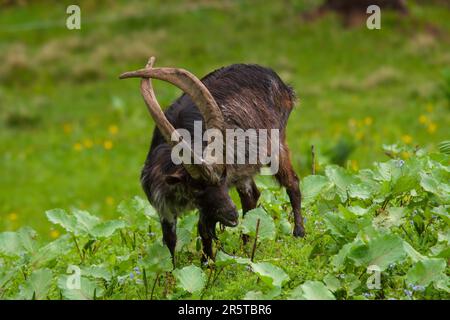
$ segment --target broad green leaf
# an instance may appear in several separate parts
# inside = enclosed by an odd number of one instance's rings
[[[70,251],[74,245],[70,238],[70,237],[67,233],[54,241],[49,243],[38,250],[31,260],[31,266],[38,267],[44,265],[57,258],[60,258],[66,254],[70,253]]]
[[[280,295],[281,293],[281,288],[279,287],[273,287],[268,291],[264,293],[265,292],[257,291],[250,291],[245,295],[244,300],[271,300]]]
[[[360,184],[352,184],[348,186],[348,195],[352,198],[364,200],[370,199],[372,196],[372,189],[367,185],[363,183],[358,183]]]
[[[178,252],[183,250],[186,246],[190,244],[192,240],[193,232],[188,230],[184,228],[177,230],[177,236],[176,251]]]
[[[250,259],[235,256],[231,256],[227,254],[222,251],[218,251],[216,255],[216,259],[215,260],[216,266],[220,267],[221,266],[225,266],[235,264],[240,264],[247,265],[251,263]]]
[[[262,281],[271,287],[281,287],[285,281],[289,280],[289,276],[285,273],[283,269],[266,262],[261,262],[259,263],[251,263],[252,270],[259,276]]]
[[[61,291],[64,298],[70,300],[92,300],[96,297],[101,297],[105,291],[101,287],[97,286],[95,282],[88,279],[84,277],[81,278],[79,283],[75,282],[71,282],[70,276],[65,275],[58,278],[58,287]],[[79,287],[76,287],[76,284],[79,284]]]
[[[17,269],[12,269],[8,270],[0,270],[0,289],[7,285],[12,278],[17,274]]]
[[[36,241],[37,235],[36,231],[29,227],[24,227],[17,231],[18,236],[19,236],[22,247],[28,252],[32,253],[36,251],[37,249],[37,245]]]
[[[414,284],[423,286],[427,286],[431,283],[440,279],[444,276],[444,272],[446,268],[446,261],[443,259],[427,259],[429,258],[416,262],[410,269],[407,273],[406,276],[407,281]]]
[[[111,221],[101,222],[97,224],[91,229],[90,234],[97,238],[107,238],[112,236],[118,230],[122,229],[126,227],[126,225],[125,221],[119,220],[109,220]]]
[[[331,260],[335,270],[337,270],[341,268],[344,264],[347,257],[351,249],[354,245],[354,243],[348,243],[343,246],[342,247],[337,254],[333,256]]]
[[[177,224],[177,228],[178,230],[183,229],[187,230],[189,232],[193,232],[197,226],[198,219],[198,215],[194,212],[194,213],[183,215],[183,216]]]
[[[100,223],[100,219],[86,211],[77,209],[74,209],[72,212],[76,220],[76,228],[84,233],[91,234],[92,229],[98,224]]]
[[[279,223],[279,227],[281,234],[288,235],[290,235],[292,232],[292,228],[291,224],[287,218],[283,216],[283,217],[280,218]]]
[[[105,279],[103,280],[110,281],[112,277],[111,273],[106,267],[93,265],[88,267],[82,268],[82,275],[84,276],[96,278],[101,279]]]
[[[49,221],[53,223],[54,224],[58,224],[68,232],[73,233],[75,233],[77,228],[77,222],[75,218],[62,209],[54,209],[46,211],[46,215]]]
[[[305,300],[335,300],[336,298],[332,293],[322,282],[316,281],[307,281],[295,289],[291,292],[290,299]]]
[[[20,293],[20,297],[23,299],[29,300],[33,298],[39,300],[46,299],[48,293],[51,286],[53,275],[51,269],[40,269],[32,272],[32,273],[24,284]]]
[[[366,243],[352,247],[348,255],[348,257],[354,261],[357,266],[368,266],[375,265],[379,267],[382,272],[392,263],[395,263],[401,261],[406,257],[406,253],[402,239],[396,235],[392,234],[385,235],[381,235],[375,238],[371,239]]]
[[[399,226],[404,223],[403,218],[406,213],[406,209],[403,207],[390,207],[388,210],[374,218],[374,222],[375,226],[386,228],[398,227]]]
[[[21,244],[21,240],[19,236],[16,232],[4,232],[0,233],[0,254],[3,254],[9,256],[16,256],[20,254],[22,246]]]
[[[422,260],[427,258],[421,254],[412,247],[408,242],[404,241],[403,242],[403,246],[405,251],[414,263]]]
[[[329,212],[324,215],[325,221],[327,228],[332,234],[337,236],[339,237],[351,239],[355,234],[355,232],[351,230],[352,224],[350,223],[345,219],[337,213],[333,212]]]
[[[306,206],[315,200],[320,193],[329,183],[329,181],[327,177],[319,175],[311,175],[304,178],[301,183],[302,197],[302,206]]]
[[[447,206],[441,205],[443,206],[439,206],[432,209],[431,212],[436,215],[443,219],[447,224],[448,225],[450,225],[450,220],[449,209],[445,207]]]
[[[324,278],[323,281],[326,285],[329,290],[333,292],[337,291],[341,286],[340,280],[335,277],[335,276],[331,274],[327,274]]]
[[[241,225],[243,229],[243,233],[248,235],[255,236],[256,232],[257,222],[259,218],[260,221],[258,235],[258,239],[262,240],[263,239],[269,239],[271,240],[275,238],[276,231],[274,222],[271,216],[262,208],[258,207],[246,213],[246,214]]]
[[[194,265],[190,265],[183,268],[174,270],[173,273],[178,282],[177,281],[178,286],[187,291],[191,293],[196,293],[201,291],[204,287],[206,283],[206,277],[202,269]]]
[[[152,220],[159,223],[159,218],[154,208],[150,205],[148,201],[136,196],[129,200],[122,201],[119,205],[117,209],[133,229],[145,231],[148,230],[148,225]]]
[[[326,167],[325,171],[326,175],[329,179],[336,187],[337,192],[339,196],[343,202],[347,200],[347,191],[349,185],[357,182],[357,179],[349,174],[344,168],[335,165],[331,165]]]
[[[399,195],[407,192],[418,187],[419,186],[418,181],[418,179],[416,175],[411,175],[409,172],[408,174],[404,174],[399,177],[398,178],[395,182],[392,187],[392,194],[395,195]]]
[[[437,196],[440,201],[444,204],[449,204],[450,202],[449,188],[447,184],[441,182],[437,179],[436,175],[431,174],[431,175],[426,174],[421,172],[420,176],[421,176],[420,184],[425,191],[432,193]]]
[[[147,254],[143,260],[142,263],[148,273],[149,272],[159,273],[164,272],[171,271],[173,268],[172,258],[169,250],[166,246],[158,242],[154,242],[149,245],[147,250]]]

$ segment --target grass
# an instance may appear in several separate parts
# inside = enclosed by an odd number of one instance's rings
[[[4,8],[0,13],[0,190],[0,230],[15,230],[24,225],[30,225],[46,237],[58,237],[58,231],[51,228],[44,215],[45,209],[79,207],[106,218],[117,217],[116,204],[137,194],[143,196],[139,183],[139,173],[146,155],[153,127],[139,94],[137,81],[118,81],[117,76],[122,72],[142,67],[149,55],[156,55],[158,66],[181,66],[201,76],[221,66],[238,62],[249,62],[270,66],[298,91],[299,103],[291,116],[288,128],[288,139],[295,168],[303,176],[310,172],[309,147],[315,144],[321,165],[331,161],[358,168],[386,158],[380,145],[399,142],[433,148],[441,141],[447,139],[450,116],[447,102],[441,94],[442,73],[450,61],[450,12],[437,6],[411,3],[411,16],[402,19],[391,13],[383,13],[382,30],[372,32],[363,26],[345,29],[336,16],[329,15],[315,22],[304,22],[291,2],[256,4],[249,1],[208,2],[204,1],[154,1],[143,3],[137,1],[99,2],[81,1],[82,30],[73,32],[64,28],[66,1],[55,2],[45,1],[24,6]],[[174,88],[157,81],[155,85],[160,104],[166,106],[181,93]],[[297,242],[289,239],[281,250],[296,255]],[[277,244],[265,249],[267,255],[280,249]]]

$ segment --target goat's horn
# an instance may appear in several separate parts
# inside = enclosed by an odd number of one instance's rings
[[[201,81],[189,72],[183,69],[171,68],[153,68],[155,58],[151,57],[148,62],[145,69],[124,73],[119,77],[122,79],[133,77],[141,77],[141,93],[151,115],[166,141],[172,146],[179,142],[181,138],[177,131],[167,119],[164,114],[155,96],[150,78],[154,78],[166,81],[173,84],[188,94],[198,107],[205,121],[207,129],[212,128],[218,129],[223,133],[223,117],[220,109],[211,94]],[[197,161],[201,161],[200,172],[195,165],[183,164],[191,176],[197,179],[200,175],[216,184],[220,179],[222,167],[216,165],[212,166],[201,159],[191,148],[191,146],[185,146]],[[174,133],[177,141],[172,141],[171,137]],[[210,142],[210,138],[208,138],[208,143]]]

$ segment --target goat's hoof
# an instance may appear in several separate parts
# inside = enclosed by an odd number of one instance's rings
[[[301,238],[305,237],[305,231],[303,226],[296,226],[294,227],[293,236],[296,237],[301,237]]]

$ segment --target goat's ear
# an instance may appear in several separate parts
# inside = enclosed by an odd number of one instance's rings
[[[179,183],[180,183],[186,180],[186,177],[187,173],[183,170],[178,170],[174,172],[165,176],[165,180],[167,184],[172,185]]]

